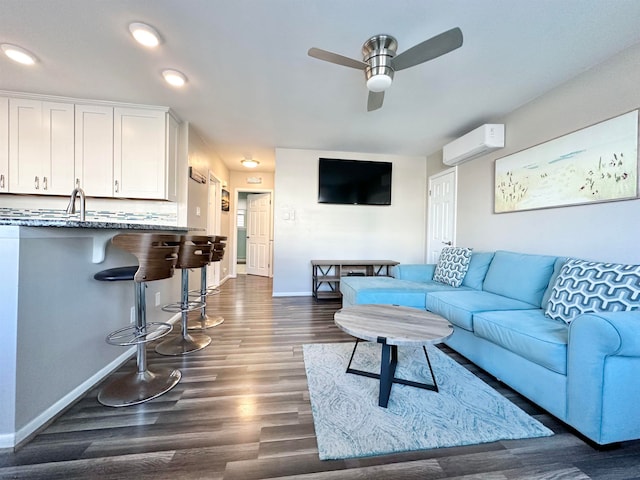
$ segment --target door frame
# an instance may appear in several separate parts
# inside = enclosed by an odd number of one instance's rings
[[[432,246],[433,248],[430,232],[433,215],[432,209],[433,205],[431,199],[431,191],[433,181],[445,175],[453,173],[454,177],[453,186],[453,203],[452,214],[453,218],[451,219],[453,227],[452,238],[451,240],[454,247],[456,245],[457,223],[457,195],[458,173],[457,165],[442,171],[428,177],[427,194],[427,217],[426,226],[427,242],[425,256],[425,260],[428,262],[431,257]]]
[[[231,224],[232,232],[232,240],[231,250],[232,254],[230,268],[232,278],[237,278],[237,210],[239,194],[244,193],[254,194],[255,193],[270,193],[270,220],[269,233],[270,237],[269,244],[269,272],[268,277],[273,278],[273,248],[274,226],[274,193],[273,189],[267,189],[240,187],[236,187],[234,190],[234,198],[232,211],[233,217]]]

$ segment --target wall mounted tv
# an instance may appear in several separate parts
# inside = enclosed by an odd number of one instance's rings
[[[319,158],[319,179],[318,202],[331,204],[372,205],[391,205],[392,163],[368,161]]]

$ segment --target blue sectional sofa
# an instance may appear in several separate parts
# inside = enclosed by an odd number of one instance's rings
[[[356,304],[394,304],[425,309],[443,315],[454,327],[454,333],[445,343],[594,442],[601,445],[640,438],[640,309],[640,267],[594,263],[558,257],[498,251],[472,253],[462,284],[456,287],[432,280],[437,265],[397,265],[393,277],[344,277],[340,285],[344,307]],[[581,296],[582,280],[588,277],[588,291],[602,290],[607,298],[604,302]]]

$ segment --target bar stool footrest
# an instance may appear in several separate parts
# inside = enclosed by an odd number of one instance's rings
[[[119,329],[109,334],[105,339],[108,344],[119,346],[133,346],[150,342],[168,335],[172,331],[173,327],[171,324],[162,322],[148,322],[144,328],[140,328],[136,326],[130,326]]]
[[[208,296],[219,293],[220,289],[217,287],[208,287],[204,292],[204,296]],[[188,292],[189,297],[196,298],[200,298],[203,294],[201,290],[192,290]]]
[[[202,308],[205,306],[205,302],[197,301],[188,301],[185,309],[185,304],[178,302],[166,305],[161,308],[163,311],[173,313],[178,313],[194,311]]]

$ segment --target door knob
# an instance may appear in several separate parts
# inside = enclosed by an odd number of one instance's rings
[[[452,245],[452,241],[447,241],[449,242],[441,242],[445,245],[451,246]]]

